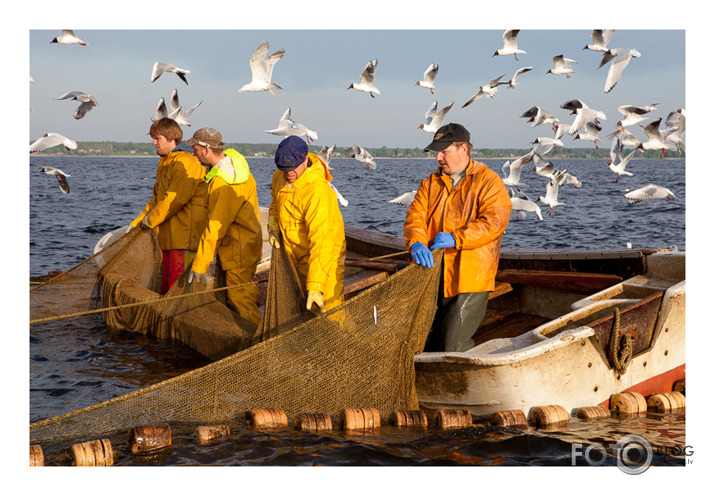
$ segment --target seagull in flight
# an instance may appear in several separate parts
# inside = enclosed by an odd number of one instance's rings
[[[618,181],[622,175],[633,176],[633,173],[625,170],[628,163],[637,151],[636,149],[632,150],[629,154],[624,157],[621,156],[622,145],[617,138],[612,145],[611,150],[611,159],[607,163],[610,170],[616,174],[616,178],[615,183],[618,183]]]
[[[423,80],[421,80],[415,83],[418,86],[424,87],[429,89],[432,95],[435,89],[434,83],[439,69],[439,65],[433,63],[426,69],[423,76]]]
[[[78,44],[82,46],[87,46],[89,42],[76,36],[73,30],[67,29],[63,29],[61,35],[57,37],[53,38],[50,44],[58,43],[59,44]]]
[[[511,189],[510,194],[512,206],[512,211],[516,211],[516,219],[519,220],[520,216],[526,217],[527,212],[533,212],[536,214],[538,221],[544,220],[539,205],[531,200],[528,196],[520,192],[518,193]]]
[[[167,116],[173,119],[179,124],[191,127],[191,124],[189,120],[190,116],[193,112],[202,102],[200,102],[192,107],[186,111],[183,111],[183,109],[179,102],[178,91],[174,89],[171,96],[170,101],[170,106],[173,112]]]
[[[605,52],[609,50],[607,46],[615,30],[613,29],[605,30],[595,29],[591,31],[592,43],[587,45],[582,49],[589,50],[599,52]]]
[[[664,158],[666,150],[675,151],[677,150],[677,146],[666,139],[664,134],[659,129],[662,118],[659,118],[646,125],[643,130],[648,138],[648,140],[639,144],[635,149],[648,150],[654,150],[661,149],[660,158]]]
[[[566,110],[570,110],[572,115],[576,113],[576,118],[569,129],[568,133],[572,135],[575,134],[584,127],[585,127],[587,122],[592,121],[596,124],[600,125],[599,119],[607,120],[605,113],[599,110],[592,109],[584,102],[578,99],[574,99],[563,103],[560,107]]]
[[[502,165],[502,170],[504,177],[503,181],[506,186],[514,186],[519,190],[518,186],[523,186],[523,183],[519,182],[522,170],[525,165],[533,160],[535,153],[532,151],[524,155],[513,161],[507,161]]]
[[[369,93],[372,98],[374,98],[374,93],[379,95],[380,91],[374,86],[375,72],[378,61],[375,59],[367,63],[367,64],[361,73],[359,82],[350,84],[350,86],[346,89],[353,89],[364,92]]]
[[[483,96],[486,95],[493,99],[497,90],[498,86],[508,84],[508,82],[500,80],[504,77],[504,74],[479,87],[479,91],[472,96],[461,108],[464,108]]]
[[[522,118],[528,118],[527,122],[531,122],[531,127],[535,127],[542,124],[552,124],[552,130],[555,130],[555,125],[561,122],[554,115],[543,109],[537,106],[532,106],[531,108],[524,112],[519,116]]]
[[[286,54],[284,49],[279,50],[268,56],[269,46],[268,40],[263,42],[257,47],[252,56],[249,63],[252,75],[251,81],[240,88],[237,92],[249,91],[254,92],[269,91],[272,96],[277,97],[272,89],[283,89],[271,81],[272,74],[275,64]]]
[[[626,105],[619,106],[618,110],[625,118],[616,123],[616,127],[624,127],[639,123],[646,119],[645,114],[655,110],[658,103],[654,103],[646,106]]]
[[[425,114],[425,123],[419,125],[418,128],[430,133],[435,133],[440,128],[445,117],[452,107],[454,103],[454,101],[437,112],[438,102],[434,101]]]
[[[399,196],[388,201],[388,202],[404,206],[409,206],[413,201],[416,195],[417,190],[412,190],[414,191],[404,193]]]
[[[366,149],[358,145],[354,145],[347,148],[345,150],[348,155],[358,161],[367,164],[367,169],[371,171],[376,169],[377,165],[372,156]]]
[[[36,153],[55,146],[62,145],[68,150],[73,150],[77,148],[77,143],[73,140],[69,139],[62,135],[57,133],[47,133],[31,144],[29,149],[29,153]]]
[[[332,158],[333,152],[334,154],[335,145],[329,147],[325,146],[317,153],[318,157],[322,159],[329,171],[335,170],[329,164]]]
[[[43,168],[39,169],[46,174],[55,176],[57,180],[60,189],[62,193],[67,194],[70,192],[70,188],[66,178],[71,176],[69,174],[65,173],[61,170],[53,167],[47,166],[39,166]],[[30,165],[35,165],[34,163]]]
[[[508,82],[508,84],[510,88],[514,88],[518,85],[517,80],[518,77],[522,74],[529,71],[533,70],[533,66],[526,66],[528,67],[523,67],[517,70],[512,77]]]
[[[611,62],[604,88],[604,93],[610,92],[616,85],[618,83],[625,68],[629,63],[632,58],[639,58],[641,55],[639,51],[635,49],[621,48],[614,48],[616,49],[611,49],[604,53],[598,68],[600,68],[610,62]]]
[[[570,73],[575,73],[575,69],[569,64],[573,63],[577,63],[577,61],[572,59],[566,58],[562,55],[558,55],[551,58],[554,65],[554,68],[548,70],[545,74],[566,75],[566,78],[571,78]]]
[[[153,67],[151,76],[150,81],[154,82],[165,72],[170,72],[174,73],[184,82],[188,85],[188,82],[186,78],[186,74],[190,73],[190,71],[179,67],[175,65],[157,61]]]
[[[305,136],[308,142],[308,143],[318,139],[318,135],[316,132],[309,129],[305,126],[303,124],[297,123],[291,119],[291,108],[289,107],[282,116],[279,122],[278,128],[270,130],[266,130],[267,133],[285,137],[294,135],[297,136]]]
[[[599,149],[597,142],[604,142],[598,137],[598,133],[602,130],[602,127],[597,124],[593,122],[587,122],[585,128],[585,132],[577,134],[574,138],[574,140],[578,140],[589,141],[594,142],[596,149]]]
[[[679,154],[682,154],[681,147],[684,151],[685,145],[682,137],[685,131],[685,109],[681,108],[671,112],[668,115],[665,123],[666,127],[663,131],[666,141],[674,143],[677,147]]]
[[[565,205],[565,203],[558,200],[559,183],[556,179],[551,179],[547,185],[546,192],[545,196],[539,196],[538,200],[550,207],[547,211],[548,216],[552,214],[553,210],[556,206]]]
[[[72,116],[76,119],[80,119],[84,117],[88,111],[92,110],[93,107],[98,105],[97,100],[92,95],[79,91],[70,91],[56,99],[59,100],[63,100],[68,99],[81,102]]]
[[[495,51],[492,57],[496,56],[509,55],[513,55],[518,62],[518,57],[517,55],[522,53],[525,54],[526,52],[518,48],[517,43],[517,36],[520,30],[516,29],[517,30],[507,30],[503,33],[502,37],[503,43],[503,47]]]
[[[671,200],[675,199],[675,196],[673,192],[667,188],[653,184],[649,184],[634,191],[629,192],[624,195],[628,200],[631,205],[641,202],[648,199],[655,199],[664,198]]]

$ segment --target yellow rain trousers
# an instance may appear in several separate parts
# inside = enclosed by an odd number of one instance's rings
[[[508,225],[511,208],[511,200],[501,178],[484,164],[471,160],[465,175],[453,189],[450,175],[443,174],[440,168],[421,182],[413,202],[408,209],[404,226],[404,237],[407,248],[418,242],[429,247],[438,232],[450,233],[455,237],[456,247],[444,249],[444,297],[450,297],[462,293],[493,291],[497,271],[503,234]]]
[[[281,249],[285,249],[296,263],[298,273],[307,291],[314,290],[323,293],[326,310],[336,307],[343,302],[344,265],[346,249],[344,226],[336,195],[328,183],[333,178],[324,162],[314,154],[308,153],[309,166],[294,183],[287,182],[282,172],[278,170],[274,173],[272,181],[272,200],[269,211],[270,216],[277,217],[282,237]]]
[[[205,201],[207,186],[203,179],[206,171],[194,155],[185,151],[174,151],[161,157],[158,163],[156,177],[152,197],[141,212],[130,224],[135,228],[147,215],[149,227],[157,229],[159,245],[162,250],[185,250],[196,251],[202,233],[207,221]]]
[[[256,323],[260,323],[261,317],[257,304],[258,290],[253,281],[257,267],[262,255],[262,234],[260,222],[260,214],[255,180],[244,157],[234,149],[228,149],[223,152],[230,158],[234,168],[234,177],[213,167],[206,176],[208,190],[206,203],[208,211],[208,221],[201,237],[192,267],[195,272],[204,274],[217,252],[225,277],[227,286],[241,284],[245,285],[227,290],[229,300],[241,316]]]

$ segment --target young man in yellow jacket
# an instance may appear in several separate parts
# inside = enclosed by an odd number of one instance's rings
[[[174,150],[183,138],[183,133],[179,124],[172,119],[162,118],[152,123],[149,133],[160,158],[158,163],[156,177],[151,198],[139,215],[130,224],[126,232],[140,224],[157,230],[159,244],[162,251],[162,275],[161,294],[166,293],[187,267],[191,264],[198,246],[199,239],[207,220],[205,201],[207,187],[204,181],[205,169],[193,155],[186,151]]]
[[[343,303],[344,264],[346,249],[344,226],[336,195],[329,183],[332,177],[325,163],[317,156],[308,152],[308,143],[296,136],[290,136],[279,144],[274,160],[278,169],[272,177],[272,200],[269,211],[269,239],[274,248],[284,248],[295,262],[301,282],[307,291],[306,307],[310,309],[315,304],[322,313]]]
[[[501,178],[484,164],[470,159],[471,146],[469,133],[462,125],[451,123],[438,129],[432,142],[425,150],[437,152],[438,170],[421,182],[413,202],[408,209],[404,226],[404,239],[416,263],[428,267],[434,266],[431,249],[444,248],[442,288],[432,331],[428,337],[424,351],[464,351],[475,346],[472,338],[485,315],[489,292],[494,289],[503,233],[507,227],[511,208],[511,200]]]
[[[221,133],[214,128],[201,128],[185,143],[192,147],[199,162],[211,168],[205,177],[208,188],[207,198],[208,222],[201,236],[188,281],[190,283],[205,273],[217,252],[222,269],[225,275],[227,286],[237,286],[226,291],[229,305],[243,317],[255,323],[260,323],[261,316],[257,303],[258,291],[253,281],[257,267],[262,255],[262,232],[260,222],[260,214],[255,180],[244,157],[233,149],[224,149]]]

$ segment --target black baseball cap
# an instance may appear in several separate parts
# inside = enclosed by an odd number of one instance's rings
[[[435,134],[433,140],[424,150],[425,152],[430,151],[439,152],[443,151],[453,143],[458,142],[470,142],[470,133],[464,126],[454,123],[449,123],[439,128]]]

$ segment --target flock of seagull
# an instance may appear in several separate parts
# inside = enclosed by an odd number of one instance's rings
[[[562,109],[570,111],[574,122],[565,123],[543,108],[534,106],[520,114],[533,127],[550,124],[554,136],[540,137],[531,143],[534,147],[525,155],[502,165],[504,184],[510,188],[513,208],[518,218],[533,211],[539,220],[543,219],[539,205],[530,199],[519,189],[521,172],[526,165],[533,162],[532,171],[548,180],[545,193],[536,200],[550,207],[546,214],[551,215],[555,207],[565,203],[558,201],[558,188],[564,184],[573,184],[577,189],[582,183],[566,170],[557,170],[545,157],[552,149],[565,146],[561,140],[567,133],[576,139],[593,142],[596,147],[604,141],[597,134],[602,130],[601,121],[606,119],[605,112],[590,108],[583,100],[573,99],[560,104]],[[640,123],[659,105],[655,103],[646,106],[624,105],[617,109],[624,117],[616,123],[617,129],[608,136],[612,141],[608,166],[618,180],[622,175],[633,176],[625,168],[638,150],[661,150],[661,159],[667,151],[684,151],[685,109],[671,111],[665,122],[665,128],[661,129],[661,117],[644,126]],[[603,93],[608,93],[617,85],[630,61],[641,56],[638,50],[630,48],[607,48],[615,30],[592,30],[590,43],[582,49],[603,53],[598,69],[610,63]],[[285,55],[284,49],[270,53],[269,42],[263,41],[250,57],[251,81],[240,88],[238,92],[267,92],[276,97],[274,91],[283,89],[272,80],[274,67]],[[502,75],[481,86],[461,107],[466,107],[483,97],[494,98],[499,87],[516,88],[520,76],[534,69],[531,65],[519,68],[508,81]],[[171,113],[162,96],[151,119],[168,117],[185,126],[190,126],[190,116],[201,102],[185,111],[179,102],[178,93],[174,88],[169,102]],[[293,120],[290,106],[279,120],[278,127],[265,132],[284,137],[294,135],[304,137],[310,143],[318,139],[318,133]],[[373,98],[381,93],[376,86],[377,58],[368,62],[360,74],[358,82],[351,83],[347,88],[366,93]],[[436,132],[453,106],[453,101],[439,110],[436,101],[431,104],[418,128],[430,133]],[[95,96],[79,91],[70,91],[56,99],[80,102],[73,115],[74,119],[81,119],[98,104]],[[652,198],[675,198],[671,190],[661,186],[651,184],[625,194],[630,204]],[[30,145],[30,154],[56,146],[64,146],[69,150],[76,149],[76,142],[57,133],[47,133]],[[513,56],[518,61],[518,55],[527,53],[517,45],[518,28],[503,32],[502,45],[492,56]],[[173,64],[157,61],[153,66],[150,81],[154,82],[165,73],[173,73],[187,85],[190,71]],[[553,66],[545,74],[570,76],[574,71],[575,60],[557,54],[552,59]],[[367,165],[367,170],[375,170],[377,165],[371,154],[362,146],[356,145],[344,149],[348,156]],[[414,84],[435,93],[439,65],[432,63],[425,70],[422,79]],[[88,45],[87,41],[76,36],[72,30],[63,30],[51,43]],[[56,176],[63,192],[69,192],[65,172],[43,166],[43,172]],[[388,202],[408,206],[414,197],[414,190]],[[324,146],[319,154],[328,165],[336,148]],[[640,126],[648,139],[642,142],[627,128],[634,125]],[[347,206],[348,201],[335,189],[340,205]],[[624,156],[624,147],[633,147],[632,151]]]

